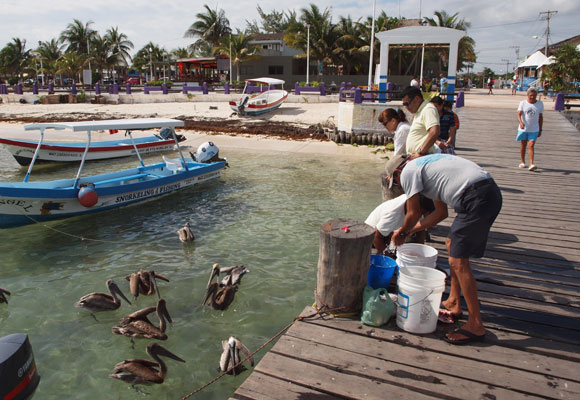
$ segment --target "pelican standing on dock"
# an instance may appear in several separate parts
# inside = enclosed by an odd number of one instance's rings
[[[166,340],[167,336],[165,333],[167,325],[167,321],[172,324],[172,320],[168,312],[166,305],[166,301],[163,299],[159,299],[156,307],[150,307],[142,309],[120,319],[121,325],[112,327],[112,333],[132,337],[145,338],[162,340]],[[156,312],[159,319],[159,328],[150,322],[147,316],[153,312]]]
[[[159,384],[163,383],[168,371],[165,363],[160,356],[168,357],[181,362],[186,362],[157,343],[153,343],[147,346],[146,351],[156,362],[144,359],[131,359],[125,360],[116,364],[113,372],[109,377],[137,384],[144,383],[150,383]]]
[[[234,336],[230,336],[229,340],[222,340],[222,348],[223,350],[220,359],[220,370],[223,372],[229,371],[226,373],[235,375],[243,370],[243,364],[237,365],[242,359],[240,356],[240,351],[245,358],[249,357],[250,366],[254,366],[254,361],[247,347],[238,339]]]
[[[115,282],[111,278],[105,282],[111,294],[109,294],[98,292],[90,293],[80,298],[80,300],[75,303],[75,307],[83,308],[93,312],[105,311],[118,309],[120,307],[121,303],[117,295],[124,299],[127,303],[131,305],[131,303],[125,296]]]
[[[190,223],[186,222],[184,226],[185,227],[183,227],[177,231],[179,236],[180,241],[183,243],[193,242],[195,238],[195,237],[193,233],[190,228]]]
[[[9,304],[6,296],[11,294],[8,290],[1,288],[0,289],[0,304],[3,303]]]

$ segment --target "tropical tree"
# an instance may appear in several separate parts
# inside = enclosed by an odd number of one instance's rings
[[[90,27],[93,23],[91,20],[84,24],[78,19],[74,19],[73,22],[68,24],[66,29],[61,33],[60,38],[61,43],[66,44],[66,53],[73,52],[88,55],[89,53],[89,42],[97,36],[97,32]]]
[[[309,32],[309,46],[310,54],[317,63],[319,74],[323,74],[323,69],[324,63],[332,63],[335,59],[335,53],[333,52],[334,44],[341,34],[332,23],[331,16],[331,10],[328,8],[321,12],[319,8],[314,4],[310,4],[310,8],[302,8],[300,17],[298,21],[289,25],[288,32],[284,37],[285,42],[290,46],[306,52],[308,45],[308,27],[310,27]]]
[[[443,10],[434,12],[435,18],[424,17],[424,22],[431,26],[435,26],[444,27],[466,31],[467,29],[471,27],[471,23],[462,18],[458,18],[459,12],[452,15]],[[476,62],[476,56],[474,48],[476,42],[470,37],[465,35],[459,42],[457,66],[457,72],[467,67],[467,64]],[[448,59],[449,52],[447,48],[438,50],[439,62],[439,73],[443,72],[443,67],[442,60]]]
[[[152,73],[151,80],[158,76],[157,70],[158,71],[160,65],[163,65],[165,56],[168,58],[168,53],[164,49],[153,43],[149,42],[144,46],[134,55],[132,64],[133,68],[139,71],[148,70]]]
[[[21,82],[22,78],[22,75],[28,64],[30,55],[30,50],[26,50],[26,39],[12,38],[12,42],[8,43],[0,52],[0,67],[4,73],[8,73],[16,76]]]
[[[110,55],[110,60],[113,70],[117,71],[117,66],[128,66],[131,59],[130,50],[134,48],[133,43],[129,40],[127,35],[119,31],[118,27],[110,27],[105,34],[105,39],[109,47]]]
[[[352,74],[358,72],[363,64],[363,60],[365,52],[360,49],[366,45],[362,38],[360,19],[354,22],[349,15],[348,17],[340,17],[337,27],[338,34],[339,36],[335,44],[333,51],[336,62],[340,65],[343,65],[343,70],[345,74]]]
[[[197,48],[201,47],[202,43],[197,42],[204,42],[214,47],[219,46],[221,38],[231,33],[229,22],[225,15],[225,11],[217,8],[213,11],[206,3],[204,6],[206,12],[196,14],[197,21],[194,22],[185,32],[184,37],[198,38],[194,45]]]
[[[91,60],[93,63],[91,67],[99,71],[101,76],[104,76],[104,72],[110,68],[113,64],[113,60],[111,48],[110,44],[106,38],[96,34],[91,41]]]
[[[67,75],[80,82],[81,72],[86,63],[88,59],[87,55],[85,54],[74,52],[70,52],[68,53],[64,53],[60,58],[57,63],[57,73],[63,75]]]
[[[574,82],[580,81],[580,52],[573,44],[565,44],[559,48],[555,54],[555,63],[549,65],[546,72],[543,75],[544,81],[549,79],[552,87],[555,90],[570,90],[574,88]]]
[[[172,50],[169,54],[170,58],[175,60],[176,59],[187,58],[192,57],[192,54],[188,48],[180,47],[177,48]]]
[[[222,38],[220,46],[216,47],[215,50],[216,54],[223,54],[228,55],[236,69],[236,80],[240,81],[240,63],[257,58],[257,54],[260,50],[259,47],[250,44],[252,37],[243,33],[238,29],[236,34]]]
[[[277,33],[284,33],[292,23],[296,22],[296,15],[295,11],[281,12],[274,10],[268,13],[264,12],[258,4],[257,10],[261,20],[259,24],[255,19],[252,23],[246,20],[247,27],[245,31],[246,35],[253,34],[264,33],[268,34]]]
[[[54,80],[57,73],[58,68],[57,63],[63,53],[63,46],[58,40],[53,38],[49,41],[40,41],[37,49],[36,50],[42,62],[42,66],[41,70],[45,77],[50,76]]]
[[[380,57],[380,41],[376,40],[372,41],[372,17],[368,16],[363,23],[359,23],[359,26],[361,37],[363,44],[360,48],[360,51],[364,53],[367,61],[369,59],[371,42],[373,42],[373,64],[378,64]],[[401,20],[395,17],[389,17],[384,10],[375,18],[375,34],[379,32],[390,30],[396,28]]]

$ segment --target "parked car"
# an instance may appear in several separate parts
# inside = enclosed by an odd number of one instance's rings
[[[139,85],[140,83],[140,78],[136,77],[131,77],[126,80],[126,84],[133,85]]]
[[[117,78],[113,79],[109,78],[104,78],[103,81],[104,84],[114,84],[112,83],[122,84],[123,82],[123,78]]]

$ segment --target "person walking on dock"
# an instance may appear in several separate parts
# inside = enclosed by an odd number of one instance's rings
[[[481,317],[476,283],[469,261],[470,257],[479,258],[484,254],[490,229],[501,209],[502,199],[500,190],[490,174],[475,163],[457,156],[446,154],[432,154],[409,161],[407,157],[397,156],[387,162],[386,171],[389,182],[400,185],[407,196],[407,212],[402,226],[392,233],[392,242],[397,246],[403,244],[409,235],[436,225],[448,216],[447,206],[453,207],[457,214],[450,228],[446,242],[449,258],[451,281],[451,287],[448,299],[442,303],[442,307],[453,316],[461,315],[460,294],[463,293],[469,312],[468,320],[462,327],[447,334],[444,339],[451,344],[464,344],[485,340],[485,330]],[[436,210],[420,220],[419,194],[434,200]]]
[[[518,168],[526,168],[525,159],[526,148],[527,146],[530,163],[529,170],[534,171],[537,167],[534,163],[535,148],[534,148],[536,140],[541,136],[543,124],[543,119],[544,105],[542,101],[537,100],[538,91],[534,87],[527,90],[527,99],[520,102],[517,113],[519,125],[516,140],[520,142],[520,150],[521,162]]]

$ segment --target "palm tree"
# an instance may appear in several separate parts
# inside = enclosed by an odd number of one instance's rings
[[[337,27],[339,34],[335,47],[333,51],[335,55],[337,64],[343,65],[344,74],[349,74],[356,73],[362,64],[363,52],[361,48],[364,44],[361,38],[362,36],[360,29],[360,19],[354,22],[349,15],[348,17],[340,17]],[[366,51],[368,52],[368,47]]]
[[[172,50],[169,54],[171,58],[171,59],[177,59],[193,57],[190,51],[186,48],[182,47],[178,47],[178,48]]]
[[[40,41],[38,46],[37,51],[40,56],[42,60],[43,73],[47,76],[51,76],[54,80],[58,69],[57,63],[63,52],[63,47],[56,38],[49,41],[44,42]]]
[[[236,68],[236,80],[240,81],[240,63],[257,58],[257,54],[260,50],[259,47],[250,44],[252,37],[244,34],[238,29],[236,34],[229,37],[222,38],[221,45],[215,48],[216,54],[227,54]]]
[[[70,76],[74,79],[80,81],[80,73],[82,69],[87,61],[87,55],[85,54],[74,52],[70,52],[62,55],[57,64],[58,69],[57,73],[61,74],[65,74]]]
[[[105,34],[105,38],[109,46],[111,54],[112,69],[116,71],[116,67],[120,65],[125,67],[129,65],[131,58],[129,51],[134,48],[133,44],[128,38],[126,34],[119,32],[118,27],[110,27]]]
[[[372,36],[372,17],[368,16],[364,22],[360,24],[360,30],[364,44],[360,49],[360,51],[365,53],[367,61],[369,59],[371,42],[373,42],[373,64],[378,64],[380,57],[380,41],[376,40],[372,41],[371,34]],[[398,25],[400,21],[397,17],[390,17],[383,11],[382,11],[375,19],[375,34],[379,32],[395,29]]]
[[[452,15],[443,10],[435,11],[434,15],[437,18],[431,18],[425,17],[424,20],[428,25],[451,28],[465,31],[471,27],[471,23],[459,18],[459,12]],[[458,71],[464,68],[470,63],[474,63],[476,60],[476,56],[474,48],[475,42],[471,37],[465,35],[459,42],[457,66],[457,71]],[[448,49],[441,49],[439,52],[439,73],[443,72],[442,71],[441,59],[448,59]]]
[[[0,52],[0,66],[4,72],[16,75],[20,82],[22,79],[22,74],[28,63],[30,56],[30,50],[26,50],[26,39],[12,38],[12,42],[8,43]]]
[[[159,65],[163,63],[164,56],[167,56],[167,52],[162,48],[156,45],[151,42],[149,42],[138,51],[133,58],[133,62],[132,64],[133,68],[139,71],[148,69],[152,73],[151,80],[153,80]]]
[[[74,18],[73,23],[68,24],[66,30],[61,33],[60,40],[63,43],[67,45],[66,52],[75,52],[87,55],[89,54],[89,42],[96,36],[97,32],[89,27],[94,22],[88,21],[85,25],[79,20]]]
[[[91,41],[91,54],[92,52],[91,60],[95,63],[91,66],[99,71],[101,76],[104,76],[104,72],[110,68],[113,64],[114,59],[112,56],[111,46],[107,39],[97,34]]]
[[[195,42],[205,42],[214,47],[219,45],[221,38],[231,33],[231,29],[229,25],[229,21],[225,15],[225,11],[221,9],[212,10],[206,3],[204,6],[206,13],[200,13],[196,14],[197,21],[192,24],[187,30],[184,35],[184,37],[200,38]]]
[[[334,43],[340,38],[340,33],[332,23],[331,16],[331,10],[327,8],[322,12],[315,4],[310,4],[310,9],[302,8],[299,22],[295,22],[289,25],[288,32],[284,37],[285,42],[290,46],[306,52],[307,48],[308,32],[307,34],[308,26],[310,26],[310,41],[309,46],[311,56],[317,61],[319,73],[322,73],[324,63],[333,62],[335,54],[333,52]],[[300,57],[307,57],[305,55]]]

